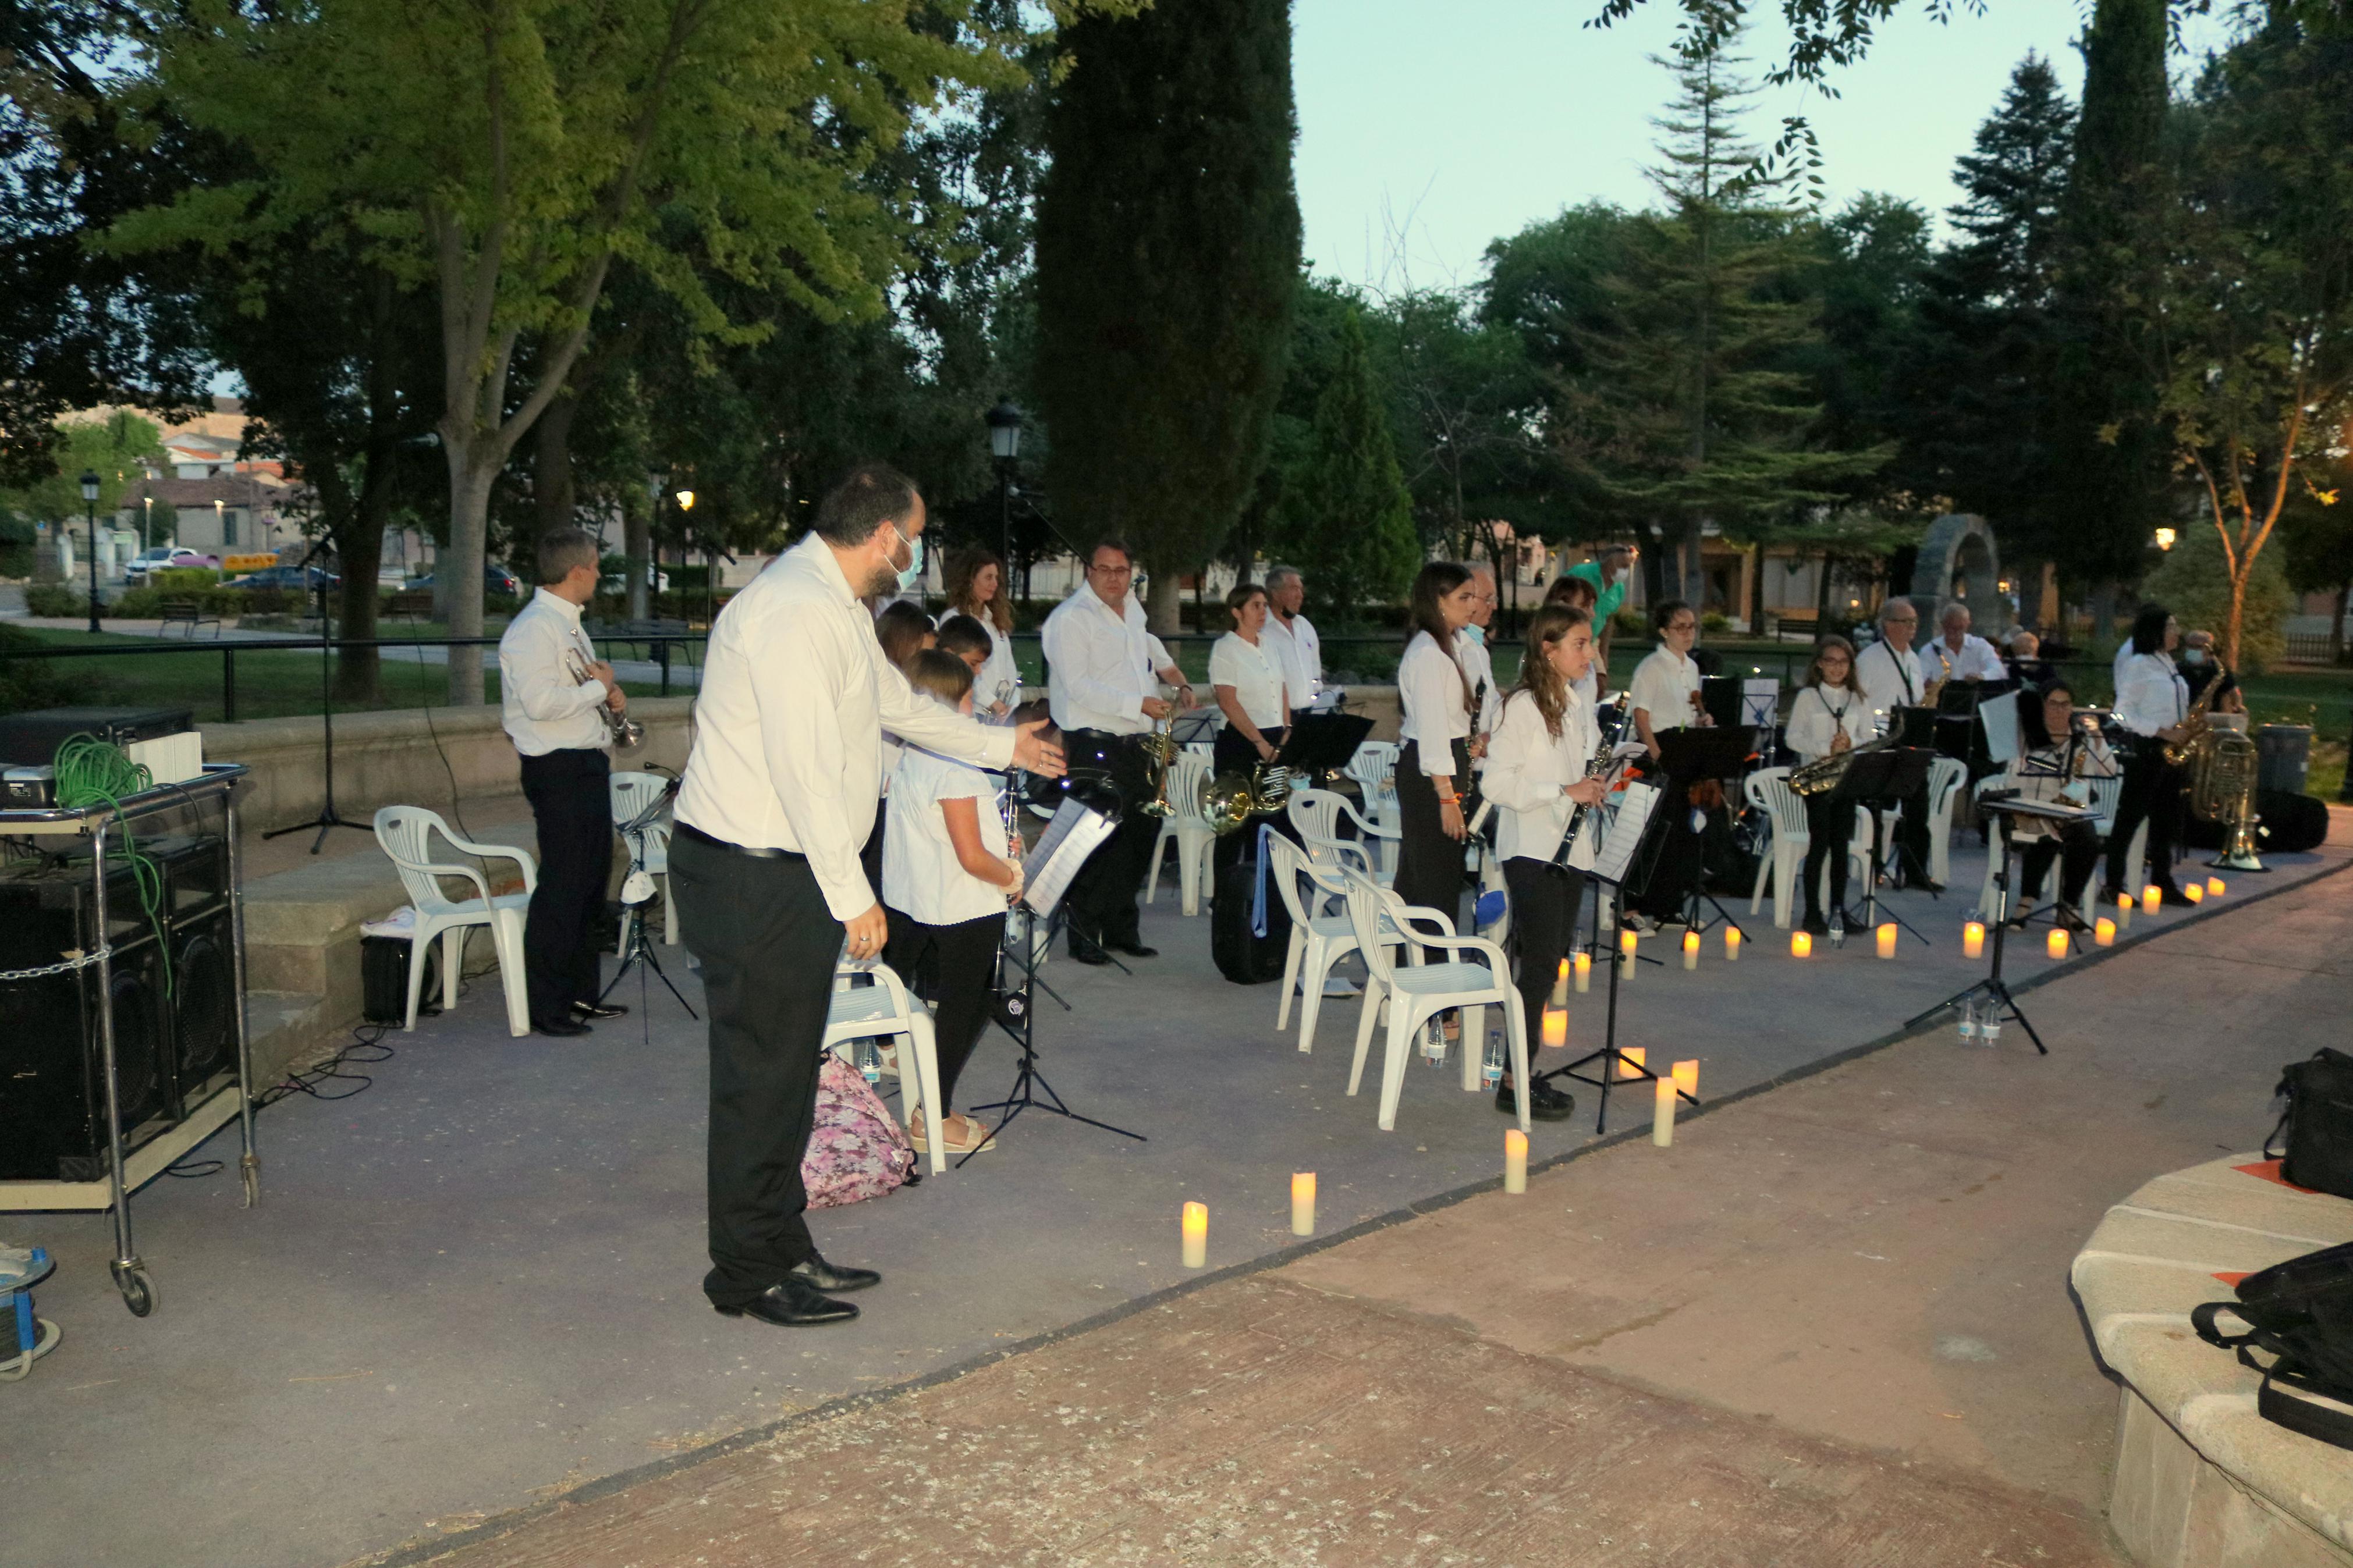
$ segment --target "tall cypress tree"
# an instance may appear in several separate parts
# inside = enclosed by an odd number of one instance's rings
[[[1397,597],[1407,589],[1422,553],[1396,451],[1387,399],[1373,368],[1361,318],[1352,306],[1343,317],[1334,373],[1318,398],[1305,457],[1283,499],[1283,546],[1293,558],[1309,565],[1307,580],[1322,615],[1337,623],[1360,605]]]
[[[1043,186],[1038,222],[1038,398],[1052,439],[1045,477],[1061,531],[1074,540],[1110,531],[1127,536],[1153,574],[1148,606],[1155,628],[1174,629],[1180,574],[1206,563],[1236,520],[1265,462],[1273,405],[1282,387],[1300,250],[1300,223],[1291,163],[1294,132],[1288,0],[1187,0],[1128,17],[1088,16],[1063,34],[1072,64],[1048,116],[1051,166]]]

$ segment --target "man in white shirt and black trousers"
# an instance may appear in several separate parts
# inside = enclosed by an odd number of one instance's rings
[[[813,531],[775,561],[726,606],[714,625],[697,707],[697,738],[678,797],[669,863],[685,943],[701,963],[709,1014],[708,1297],[719,1312],[795,1327],[849,1320],[858,1309],[829,1295],[878,1284],[875,1271],[828,1264],[808,1235],[801,1166],[812,1128],[822,1041],[838,958],[876,960],[887,938],[886,915],[859,861],[880,796],[882,728],[910,743],[987,768],[1060,773],[1060,752],[1039,740],[1039,725],[983,727],[890,678],[862,597],[889,594],[919,575],[925,507],[909,479],[876,463],[857,468],[820,503]]]
[[[1069,952],[1078,963],[1108,963],[1106,950],[1142,958],[1157,955],[1141,942],[1137,900],[1158,835],[1160,820],[1142,811],[1154,795],[1140,738],[1174,712],[1196,706],[1192,689],[1157,638],[1146,631],[1145,613],[1129,590],[1133,578],[1132,554],[1124,542],[1106,538],[1089,552],[1085,583],[1050,613],[1041,630],[1041,650],[1049,667],[1050,710],[1075,774],[1107,774],[1124,810],[1118,829],[1100,845],[1073,879],[1066,896]],[[1156,695],[1163,682],[1179,689],[1175,701]]]
[[[1919,612],[1912,598],[1898,595],[1886,598],[1878,614],[1879,639],[1862,649],[1855,659],[1854,675],[1875,718],[1883,717],[1890,733],[1902,728],[1901,708],[1922,705],[1927,687],[1921,659],[1911,646],[1919,629]],[[1914,795],[1904,799],[1895,832],[1896,867],[1930,891],[1941,891],[1941,885],[1928,879],[1926,869],[1928,851],[1927,792],[1925,783]]]
[[[618,1017],[627,1008],[596,1005],[602,988],[597,915],[607,894],[614,835],[608,794],[610,731],[604,714],[622,711],[627,702],[609,664],[600,660],[581,627],[582,610],[595,594],[600,572],[599,543],[585,531],[568,527],[544,535],[538,543],[538,590],[503,634],[499,646],[503,726],[522,756],[522,784],[536,824],[539,869],[526,920],[524,948],[529,1013],[534,1033],[563,1037],[586,1034],[587,1019]]]

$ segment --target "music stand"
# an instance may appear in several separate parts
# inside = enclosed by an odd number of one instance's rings
[[[1872,848],[1867,877],[1863,927],[1867,930],[1879,924],[1876,889],[1884,869],[1886,832],[1881,813],[1924,788],[1935,754],[1922,748],[1903,747],[1856,752],[1831,797],[1834,802],[1844,802],[1866,812],[1872,826]],[[1889,917],[1901,931],[1907,931],[1926,945],[1934,944],[1891,908]]]
[[[1014,948],[1001,942],[993,984],[1000,1002],[990,1016],[1019,1046],[1020,1058],[1014,1085],[1004,1099],[968,1108],[967,1115],[997,1109],[1006,1113],[982,1141],[982,1148],[1026,1109],[1036,1108],[1143,1142],[1145,1135],[1072,1111],[1039,1069],[1034,1037],[1034,992],[1041,987],[1037,976],[1041,953],[1047,952],[1063,922],[1062,897],[1078,868],[1117,827],[1117,819],[1067,795],[1029,857],[1033,869],[1017,906],[1030,914]],[[955,1161],[957,1169],[980,1150],[976,1147]],[[1034,926],[1039,918],[1047,921],[1042,940]],[[1054,999],[1070,1012],[1070,1005],[1056,994]]]
[[[269,839],[317,827],[318,832],[310,853],[317,857],[329,832],[337,826],[372,832],[371,825],[352,822],[340,816],[334,800],[333,722],[332,672],[335,665],[327,575],[322,567],[319,591],[321,627],[323,805],[313,818],[262,834],[261,838]],[[306,570],[327,551],[331,540],[323,535],[304,557],[298,569]]]
[[[1670,779],[1670,795],[1677,796],[1697,780],[1735,777],[1742,773],[1755,748],[1756,729],[1746,725],[1683,728],[1658,734],[1662,765]],[[1704,867],[1686,892],[1685,929],[1704,933],[1719,924],[1729,925],[1746,940],[1746,931],[1705,888]],[[1689,831],[1687,820],[1671,815],[1666,832]],[[1702,921],[1699,905],[1703,900],[1715,910],[1715,919]]]
[[[1286,768],[1295,774],[1324,775],[1342,772],[1376,725],[1374,721],[1365,716],[1340,712],[1294,712],[1291,726],[1271,765]]]
[[[2094,812],[2048,802],[2021,799],[2010,792],[1992,792],[1980,800],[1980,807],[1998,818],[1999,860],[1995,877],[1996,889],[1990,966],[1988,976],[1907,1020],[1907,1029],[1982,995],[1997,1008],[1997,1024],[2002,1012],[2021,1026],[2040,1054],[2049,1055],[2047,1047],[2018,1005],[2002,974],[2010,877],[2010,857],[2013,847],[2012,817],[2028,815],[2061,822],[2093,819]]]
[[[662,809],[673,799],[682,781],[673,776],[658,796],[632,817],[616,826],[629,852],[630,864],[623,884],[623,910],[618,968],[596,999],[600,1007],[633,966],[641,963],[660,980],[693,1020],[700,1016],[663,970],[647,935],[644,910],[650,892],[632,902],[628,897],[631,879],[645,874],[647,831]],[[640,1016],[644,1023],[649,990],[641,973]]]

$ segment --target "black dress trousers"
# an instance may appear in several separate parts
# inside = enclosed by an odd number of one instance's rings
[[[802,1163],[812,1130],[822,1043],[844,925],[833,917],[804,857],[748,857],[681,831],[670,843],[670,873],[678,894],[681,938],[702,964],[709,1025],[708,1244],[712,1265],[703,1289],[716,1307],[741,1306],[761,1294],[816,1251],[807,1226]]]
[[[614,838],[609,794],[609,758],[604,751],[578,749],[522,758],[522,783],[537,826],[538,881],[528,906],[524,946],[529,1012],[534,1022],[567,1022],[574,1003],[594,1003],[601,990],[597,916],[607,891]]]
[[[1084,938],[1108,945],[1136,942],[1141,935],[1138,900],[1162,820],[1141,809],[1155,796],[1138,736],[1117,736],[1096,730],[1073,730],[1064,735],[1067,774],[1077,784],[1088,773],[1105,775],[1119,794],[1124,810],[1117,829],[1097,847],[1071,881],[1065,898],[1065,918],[1074,951]]]
[[[1465,849],[1463,842],[1445,834],[1438,787],[1424,771],[1418,742],[1408,742],[1401,749],[1395,773],[1399,807],[1400,843],[1394,890],[1406,905],[1434,908],[1459,924],[1460,905],[1464,885]],[[1460,795],[1470,771],[1467,741],[1459,739],[1451,742],[1453,792]]]

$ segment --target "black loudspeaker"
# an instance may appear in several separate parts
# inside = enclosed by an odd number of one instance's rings
[[[237,995],[230,910],[218,904],[209,911],[168,926],[173,986],[170,1001],[172,1086],[183,1115],[195,1109],[212,1091],[233,1078],[237,1063],[236,1022]]]

